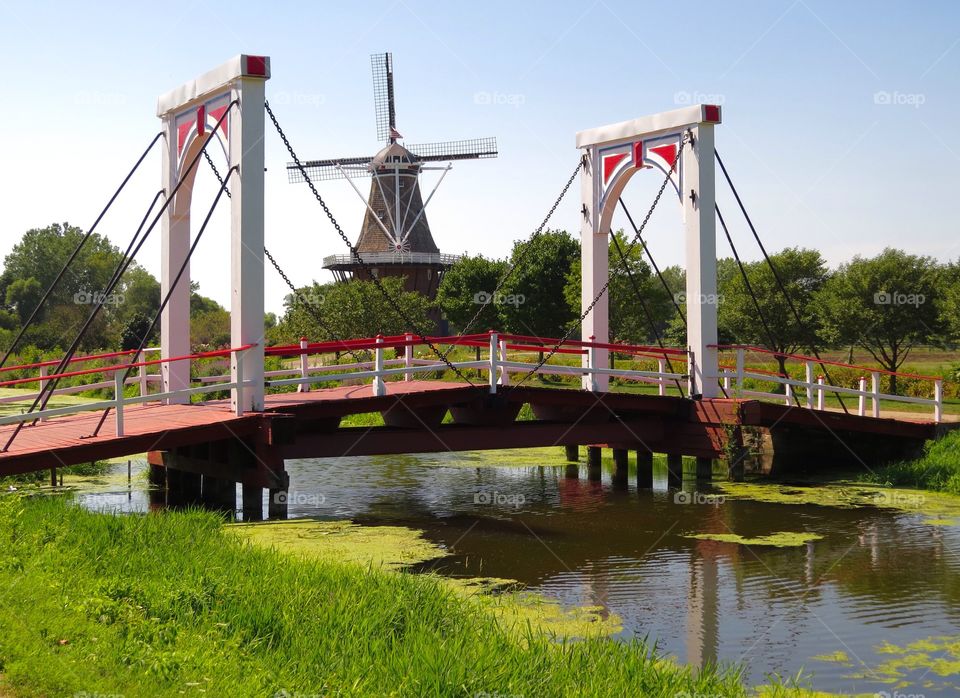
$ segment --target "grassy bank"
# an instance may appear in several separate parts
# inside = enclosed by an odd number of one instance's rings
[[[482,605],[455,593],[437,579],[341,563],[305,560],[254,547],[226,530],[214,515],[196,512],[120,517],[88,513],[59,498],[4,498],[0,498],[0,666],[4,691],[17,695],[67,695],[79,692],[130,695],[272,695],[276,693],[336,695],[620,695],[671,696],[681,694],[744,695],[737,672],[693,671],[659,659],[644,644],[595,639],[563,643],[536,632],[505,628]]]
[[[865,480],[891,486],[900,486],[924,489],[960,495],[960,430],[954,430],[941,439],[927,442],[922,456],[916,460],[896,462],[882,467],[875,472],[865,476]]]

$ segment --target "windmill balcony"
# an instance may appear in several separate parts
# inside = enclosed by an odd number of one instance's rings
[[[366,265],[390,265],[421,264],[436,265],[446,267],[453,265],[461,256],[452,254],[417,252],[388,252],[362,252],[359,258],[352,254],[326,256],[323,260],[323,267],[327,269],[344,266],[353,266],[361,264],[360,257]]]

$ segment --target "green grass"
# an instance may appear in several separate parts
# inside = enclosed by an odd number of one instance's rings
[[[879,468],[875,473],[864,475],[865,480],[891,486],[904,486],[960,495],[960,430],[953,430],[941,439],[927,442],[922,456],[916,460],[896,462]]]
[[[480,604],[452,593],[439,579],[339,563],[307,560],[256,548],[223,531],[220,520],[210,513],[188,512],[117,517],[86,512],[60,498],[3,497],[0,501],[0,669],[4,691],[16,695],[123,694],[127,696],[195,694],[242,696],[289,694],[356,695],[594,695],[746,695],[737,669],[695,671],[664,660],[639,640],[623,643],[601,638],[562,643],[531,630],[505,628]]]

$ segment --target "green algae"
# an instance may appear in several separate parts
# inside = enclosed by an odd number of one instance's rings
[[[446,551],[424,539],[420,531],[398,526],[364,526],[347,521],[319,521],[308,518],[290,521],[237,524],[230,524],[226,527],[254,544],[294,554],[327,561],[351,563],[397,569],[444,556]]]
[[[960,517],[960,496],[918,490],[886,487],[846,481],[828,483],[812,483],[808,486],[787,485],[778,483],[747,483],[717,482],[713,485],[726,497],[789,505],[815,505],[844,508],[876,507],[943,518]]]
[[[445,549],[426,540],[420,531],[400,526],[366,526],[347,521],[321,521],[310,519],[300,519],[295,521],[229,524],[224,527],[253,544],[275,549],[281,552],[325,561],[379,567],[398,572],[411,565],[436,559],[447,554]],[[525,590],[516,580],[496,578],[451,578],[435,576],[451,591],[470,603],[475,603],[499,619],[502,625],[522,637],[530,628],[557,639],[596,637],[614,635],[622,630],[621,619],[598,606],[570,607]]]
[[[818,661],[836,663],[845,666],[854,666],[854,665],[846,651],[838,650],[832,653],[813,656],[811,659]]]
[[[752,546],[779,547],[798,547],[823,537],[819,534],[804,532],[776,532],[765,536],[753,537],[746,537],[731,533],[716,533],[688,534],[683,537],[701,540],[710,540]]]

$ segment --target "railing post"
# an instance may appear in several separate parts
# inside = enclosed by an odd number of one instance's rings
[[[823,375],[819,375],[817,379],[817,409],[822,411],[824,408],[824,388],[825,380]]]
[[[138,383],[140,396],[146,396],[149,391],[148,383],[147,366],[141,365],[138,368]],[[135,359],[137,363],[142,363],[146,361],[146,353],[139,353]]]
[[[493,330],[489,330],[489,365],[488,372],[489,392],[494,395],[497,391],[497,380],[498,360],[497,355],[499,348],[499,341],[497,332]]]
[[[48,370],[47,366],[40,366],[39,369],[40,380],[39,383],[40,388],[40,392],[43,393],[47,382],[44,378],[48,375]],[[42,416],[38,421],[42,422],[46,420]]]
[[[299,345],[301,350],[299,357],[300,365],[300,375],[301,379],[307,379],[309,375],[309,358],[306,351],[308,347],[308,341],[306,337],[301,337]],[[305,382],[298,384],[297,392],[308,392],[310,388],[308,383]]]
[[[860,393],[858,396],[858,416],[865,416],[866,390],[866,378],[861,375],[858,386]]]
[[[934,419],[935,423],[939,423],[942,421],[943,409],[943,383],[942,379],[936,379],[934,383]]]
[[[587,360],[588,368],[588,384],[590,392],[599,392],[599,383],[597,379],[597,373],[595,372],[597,359],[597,352],[596,347],[591,344],[588,348]],[[591,343],[595,341],[596,337],[592,335],[588,338]]]
[[[407,343],[404,352],[404,364],[407,370],[404,375],[404,380],[408,382],[413,380],[413,374],[411,370],[413,363],[413,334],[409,332],[405,334],[405,340]]]
[[[500,371],[499,384],[503,386],[509,385],[510,381],[508,369],[504,366],[501,366]],[[500,352],[499,357],[501,362],[507,362],[507,340],[501,339],[499,343]]]
[[[872,372],[871,376],[872,408],[872,416],[878,418],[880,417],[880,372]]]
[[[118,369],[114,371],[114,388],[115,396],[114,403],[116,431],[117,436],[124,436],[124,417],[123,413],[124,397],[124,380],[125,370]]]
[[[744,365],[745,353],[743,348],[738,348],[736,355],[736,380],[738,397],[742,397],[744,389]]]
[[[373,379],[372,389],[374,396],[381,396],[386,395],[386,387],[383,379],[382,372],[384,368],[384,353],[382,345],[384,340],[382,335],[378,334],[376,338],[375,359],[374,365],[375,375]]]
[[[808,409],[813,409],[814,405],[814,371],[815,363],[807,361],[805,365],[805,380],[806,402]]]
[[[235,415],[240,418],[244,413],[244,407],[242,398],[244,382],[244,350],[235,350],[236,376],[236,381],[233,388],[236,397],[235,404]]]
[[[793,397],[793,387],[790,383],[785,383],[785,405],[790,407]]]
[[[666,395],[666,384],[664,379],[662,375],[666,372],[666,362],[665,358],[658,358],[658,371],[661,375],[658,381],[658,395],[662,396]]]

